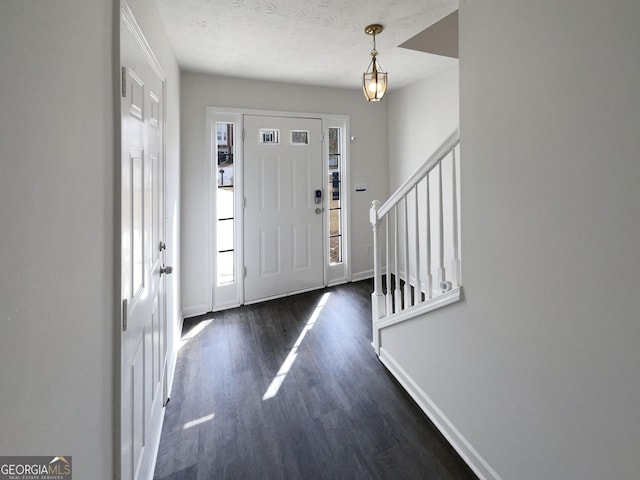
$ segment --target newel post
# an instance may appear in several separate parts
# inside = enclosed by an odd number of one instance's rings
[[[385,298],[382,289],[382,273],[380,263],[379,229],[380,221],[378,217],[378,211],[381,205],[379,201],[373,200],[370,212],[370,220],[373,230],[374,282],[374,291],[372,294],[372,318],[373,344],[376,354],[380,355],[380,332],[376,325],[378,320],[386,315],[385,306]]]

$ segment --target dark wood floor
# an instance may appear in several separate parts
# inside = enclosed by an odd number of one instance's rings
[[[363,281],[186,320],[183,335],[194,336],[179,351],[172,395],[167,407],[155,474],[155,479],[432,479],[477,479],[474,475],[377,359],[371,345],[370,308],[371,282]],[[275,386],[280,379],[281,387],[275,393]]]

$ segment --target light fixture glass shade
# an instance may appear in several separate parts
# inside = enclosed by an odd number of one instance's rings
[[[363,92],[368,102],[377,102],[381,100],[386,93],[387,85],[387,74],[382,70],[377,62],[376,35],[381,33],[385,27],[379,24],[372,24],[367,26],[364,30],[367,35],[371,35],[373,39],[373,48],[371,54],[372,59],[367,70],[363,75]]]
[[[363,92],[368,101],[373,102],[380,101],[386,93],[387,85],[387,73],[381,70],[378,65],[375,56],[374,56],[366,73],[363,74]]]

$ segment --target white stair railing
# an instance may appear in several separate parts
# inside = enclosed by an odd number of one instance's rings
[[[374,290],[372,297],[373,342],[376,353],[380,354],[380,330],[390,326],[459,300],[461,295],[461,271],[459,221],[459,184],[460,138],[457,129],[416,172],[398,188],[384,204],[374,201],[370,210],[370,220],[373,228],[374,278]]]

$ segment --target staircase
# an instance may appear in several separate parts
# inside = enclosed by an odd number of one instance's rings
[[[370,220],[373,227],[374,269],[374,291],[372,295],[372,313],[373,343],[376,353],[380,354],[381,330],[458,301],[461,297],[460,214],[459,170],[460,166],[460,137],[457,129],[447,139],[410,178],[401,185],[384,204],[374,201],[370,210]]]

